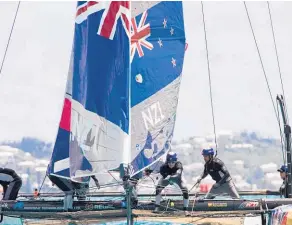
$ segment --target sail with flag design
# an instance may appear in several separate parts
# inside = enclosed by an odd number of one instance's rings
[[[71,56],[71,60],[67,82],[66,89],[65,97],[60,121],[56,139],[54,147],[49,165],[47,171],[48,175],[51,175],[65,178],[70,179],[70,169],[69,152],[69,148],[71,117],[71,107],[72,85],[72,65],[73,53]]]
[[[133,2],[131,13],[131,100],[131,154],[132,160],[131,164],[132,176],[138,174],[146,168],[152,166],[152,169],[160,169],[154,168],[159,159],[168,152],[173,135],[175,123],[180,83],[186,46],[182,2],[177,1],[169,2]]]
[[[75,24],[75,29],[71,65],[62,117],[53,155],[63,155],[61,159],[52,157],[51,165],[62,164],[59,172],[74,179],[108,171],[119,167],[120,163],[130,163],[131,175],[137,174],[147,167],[152,166],[168,151],[173,134],[185,48],[185,38],[182,2],[132,2],[132,18],[129,17],[129,2],[112,2],[78,2]],[[131,128],[131,147],[129,143],[129,132]],[[64,130],[63,123],[67,124]],[[54,154],[59,151],[63,153]]]
[[[82,177],[104,172],[117,167],[123,161],[127,162],[128,154],[125,154],[124,149],[129,148],[129,60],[129,1],[97,2],[93,2],[78,2],[76,12],[71,68],[68,79],[67,90],[62,116],[54,150],[50,165],[50,172],[54,171],[55,165],[61,162],[63,166],[58,173],[77,181]]]
[[[129,71],[129,39],[128,34],[129,2],[125,1],[114,1],[110,2],[78,2],[75,28],[74,45],[73,49],[74,53],[73,68],[72,72],[73,76],[72,93],[71,137],[70,142],[70,174],[72,178],[76,178],[103,172],[116,167],[120,164],[121,160],[126,157],[123,150],[129,138],[129,79],[128,75]]]

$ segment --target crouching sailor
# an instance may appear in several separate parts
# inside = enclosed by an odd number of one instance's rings
[[[18,193],[22,185],[22,181],[21,179],[14,170],[7,168],[0,168],[0,183],[3,187],[3,196],[2,200],[16,200]]]
[[[160,179],[156,188],[156,206],[154,212],[158,212],[162,196],[161,195],[162,190],[168,185],[177,184],[181,190],[183,194],[183,202],[184,210],[187,210],[189,199],[188,189],[187,188],[182,176],[183,168],[182,163],[178,161],[177,160],[177,154],[173,152],[169,152],[167,155],[166,159],[166,163],[161,166],[160,169],[160,173],[163,177]]]
[[[202,154],[204,158],[205,164],[203,173],[197,181],[197,183],[200,183],[202,179],[203,179],[209,174],[216,182],[212,187],[205,197],[205,199],[212,199],[219,195],[229,195],[233,198],[240,198],[229,172],[223,162],[219,159],[214,157],[214,151],[211,147],[210,149],[203,149]]]
[[[78,200],[85,200],[87,192],[88,192],[89,188],[89,183],[90,177],[89,177],[82,178],[87,180],[84,182],[75,182],[69,179],[64,178],[55,176],[53,175],[48,175],[49,179],[52,181],[53,185],[55,185],[61,190],[65,193],[64,200],[64,211],[72,211],[73,207],[73,196],[75,192]],[[91,177],[94,181],[98,189],[100,188],[99,182],[98,182],[97,178],[93,175]]]
[[[287,175],[288,169],[286,165],[282,165],[280,169],[276,170],[279,172],[280,172],[280,176],[283,181],[283,182],[279,190],[281,197],[284,196],[282,197],[286,198],[290,197],[288,195],[288,188]]]

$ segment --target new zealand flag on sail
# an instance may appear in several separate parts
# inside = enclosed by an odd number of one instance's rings
[[[173,2],[168,2],[164,1],[147,8],[147,2],[144,3],[145,8],[143,8],[143,4],[137,3],[137,6],[132,5],[131,32],[131,49],[130,53],[131,67],[131,129],[132,175],[138,174],[145,168],[151,166],[152,169],[156,169],[156,163],[162,155],[169,150],[174,128],[178,97],[185,50],[185,37],[183,13],[182,2],[177,1]],[[135,12],[141,8],[139,13]]]
[[[127,149],[131,148],[132,166],[132,175],[137,174],[146,167],[153,166],[162,155],[168,151],[173,134],[178,97],[185,47],[185,39],[182,4],[181,2],[162,2],[158,3],[132,2],[132,18],[130,18],[129,1],[110,1],[94,2],[78,2],[76,14],[73,49],[67,87],[67,91],[59,130],[49,169],[60,174],[74,178],[87,176],[118,167],[123,160]],[[126,145],[129,134],[129,123],[131,119],[131,147]],[[131,101],[131,118],[129,118],[129,107]],[[131,83],[131,95],[130,90],[129,83]],[[58,165],[56,170],[53,165]],[[151,3],[153,7],[148,7]]]
[[[125,1],[110,1],[93,2],[79,2],[77,7],[75,31],[73,52],[74,50],[73,68],[72,103],[70,157],[70,168],[71,176],[76,177],[97,173],[119,165],[123,156],[123,143],[127,137],[129,130],[129,63],[129,21],[130,17],[129,6],[129,2]]]
[[[69,121],[69,129],[62,129],[61,124],[63,120],[63,115],[61,121],[55,151],[68,153],[65,160],[70,167],[70,174],[71,178],[83,177],[117,167],[123,158],[123,148],[125,140],[128,138],[129,128],[129,56],[130,47],[129,34],[130,14],[128,1],[107,1],[95,2],[91,1],[89,2],[78,2],[76,13],[74,37],[71,64],[67,87],[67,94],[71,94],[70,98],[66,99],[69,104],[64,104],[63,113]],[[70,115],[64,112],[69,107]],[[51,165],[58,159],[52,158]],[[66,135],[60,135],[60,132],[66,133]],[[60,145],[60,143],[67,143],[67,145]],[[63,166],[63,170],[67,166]]]

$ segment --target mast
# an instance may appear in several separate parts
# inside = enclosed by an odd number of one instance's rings
[[[132,185],[130,180],[129,165],[128,165],[121,163],[119,168],[120,176],[120,177],[123,181],[123,185],[124,189],[126,192],[126,203],[127,221],[127,225],[133,225],[133,220],[132,207],[131,200],[133,185]]]
[[[133,218],[132,211],[131,200],[131,196],[132,188],[130,184],[129,179],[125,182],[127,182],[126,189],[126,194],[127,210],[127,225],[133,225]]]
[[[292,198],[292,184],[291,186],[292,178],[292,174],[291,155],[291,128],[287,120],[286,105],[285,107],[284,99],[282,95],[277,95],[276,101],[277,100],[280,106],[282,116],[283,120],[284,128],[285,139],[285,143],[287,158],[288,174],[286,182],[288,183],[288,190],[287,190],[289,199],[290,198]]]

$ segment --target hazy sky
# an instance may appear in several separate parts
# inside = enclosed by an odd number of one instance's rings
[[[35,137],[47,141],[54,141],[56,135],[62,107],[69,64],[69,59],[73,37],[74,18],[76,2],[21,2],[19,12],[3,71],[0,77],[0,140],[16,140],[26,136]],[[224,130],[240,131],[244,129],[257,131],[264,135],[279,137],[279,131],[267,87],[246,14],[243,2],[205,2],[204,6],[209,52],[216,126],[217,131]],[[177,116],[175,139],[185,138],[195,135],[203,135],[213,132],[209,93],[209,88],[201,8],[200,2],[184,2],[186,36],[189,44],[185,59]],[[289,101],[292,97],[291,85],[292,81],[292,2],[270,2],[276,37],[288,107],[288,112],[292,113],[292,105]],[[274,99],[281,89],[267,6],[267,2],[247,2],[248,7]],[[2,59],[18,2],[0,2],[0,59]]]

